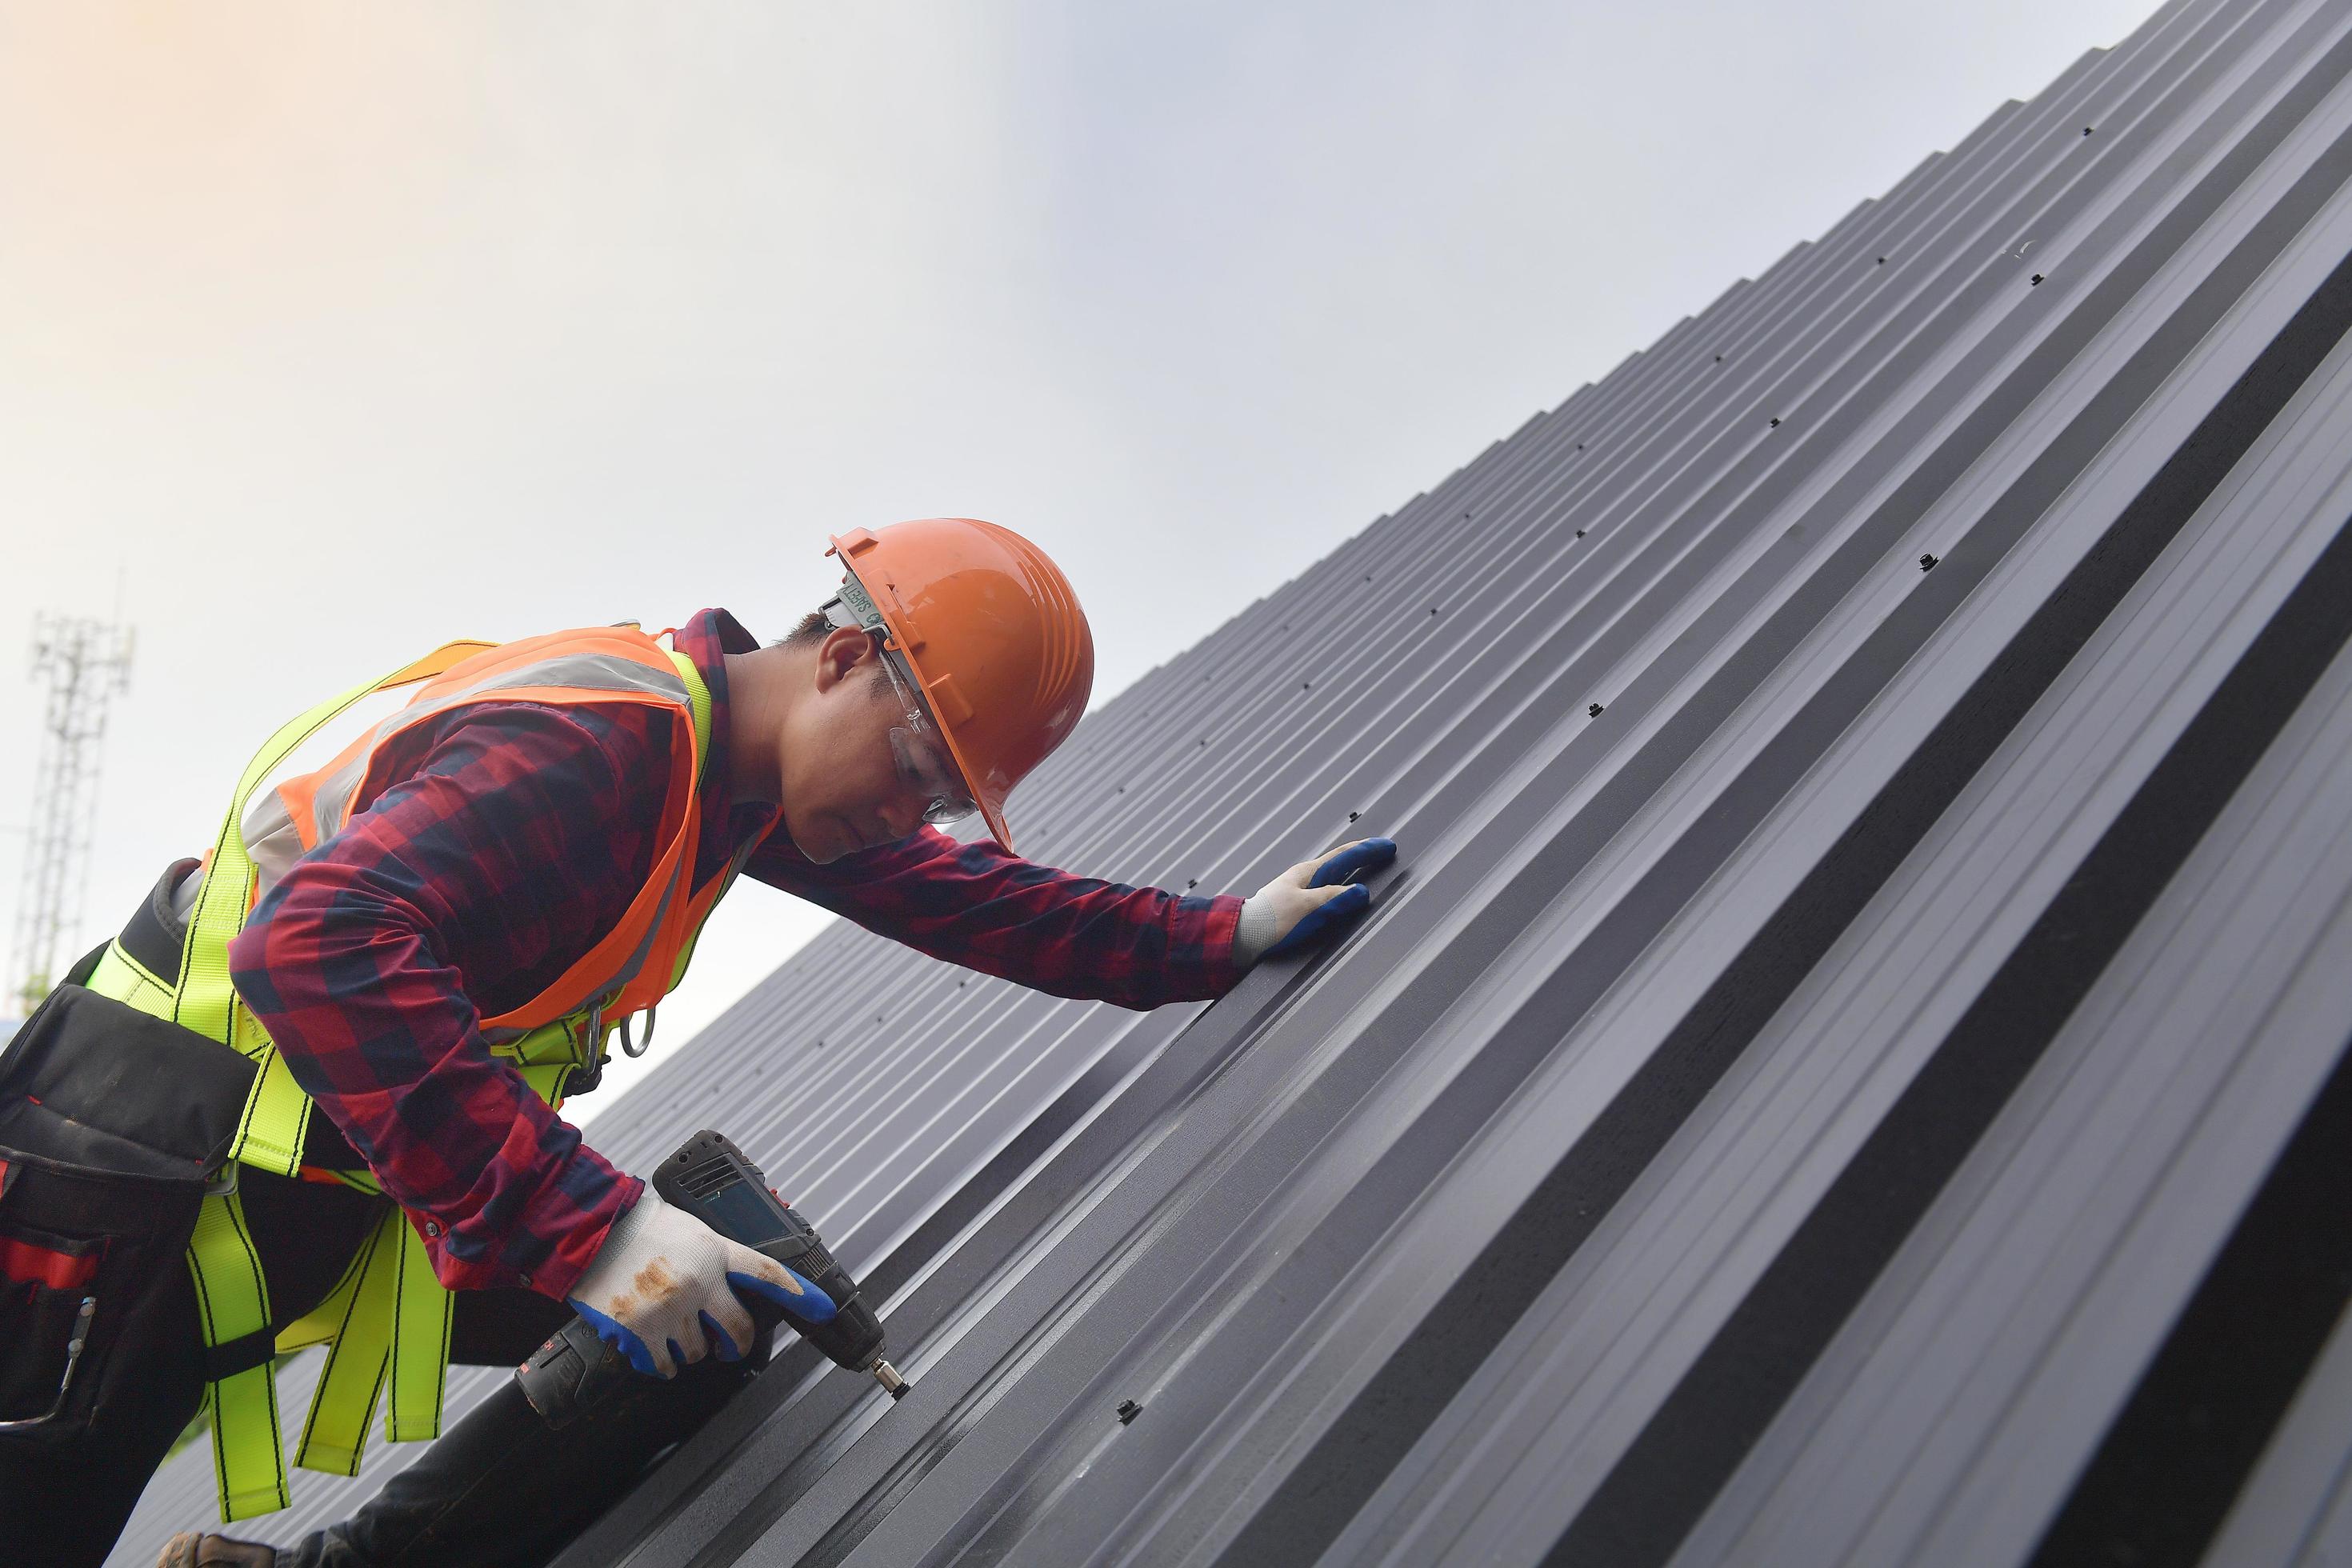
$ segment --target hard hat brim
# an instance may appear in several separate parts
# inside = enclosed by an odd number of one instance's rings
[[[887,632],[885,647],[903,659],[913,675],[919,690],[928,693],[928,682],[920,660],[909,650],[913,639],[897,614],[896,594],[875,593],[876,584],[866,583],[852,565],[847,536],[829,536],[828,552],[840,560],[847,574],[856,581],[882,620]],[[1010,854],[1015,850],[999,802],[982,787],[981,777],[954,732],[954,728],[933,713],[932,725],[945,745],[969,795],[996,842]]]

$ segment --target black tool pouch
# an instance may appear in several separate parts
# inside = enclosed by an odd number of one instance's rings
[[[69,983],[55,989],[0,1055],[0,1444],[70,1442],[119,1396],[109,1354],[124,1337],[157,1323],[159,1303],[185,1281],[184,1256],[207,1185],[220,1178],[253,1077],[254,1064],[218,1042]]]

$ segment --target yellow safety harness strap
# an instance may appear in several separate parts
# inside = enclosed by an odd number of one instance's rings
[[[393,1395],[385,1415],[385,1437],[396,1443],[438,1436],[454,1300],[432,1274],[429,1257],[405,1215],[395,1207],[388,1211],[334,1293],[319,1309],[278,1335],[281,1351],[327,1342],[331,1346],[295,1461],[301,1468],[348,1476],[356,1475],[373,1414],[388,1382]]]
[[[240,830],[246,805],[255,787],[296,747],[348,706],[378,688],[371,681],[321,703],[281,727],[249,762],[217,836],[184,938],[173,1021],[253,1057],[267,1047],[266,1037],[256,1043],[258,1030],[237,1028],[227,953],[229,942],[240,931],[251,907],[256,875]],[[270,1089],[268,1064],[257,1073],[230,1156],[286,1175],[297,1169],[307,1113]]]
[[[280,1332],[277,1343],[282,1352],[325,1342],[329,1348],[294,1463],[301,1468],[349,1477],[356,1475],[364,1448],[366,1429],[381,1393],[387,1360],[390,1307],[388,1290],[370,1288],[384,1232],[382,1224],[362,1244],[337,1288],[320,1306]],[[385,1218],[396,1223],[400,1217],[395,1210]]]
[[[672,647],[667,651],[688,689],[695,730],[695,750],[698,785],[701,767],[709,753],[712,712],[711,700],[708,687],[693,659]]]
[[[352,703],[378,691],[432,677],[490,644],[457,641],[375,681],[361,684],[312,708],[279,728],[249,761],[217,835],[184,941],[173,1018],[182,1026],[232,1046],[259,1066],[229,1154],[233,1160],[289,1176],[298,1170],[311,1105],[251,1017],[237,1007],[229,973],[228,947],[250,914],[257,878],[241,830],[250,795],[293,752]]]
[[[285,1508],[289,1501],[268,1344],[265,1340],[257,1363],[209,1384],[215,1432],[214,1450],[222,1518],[226,1523]],[[218,1347],[268,1333],[268,1292],[236,1193],[231,1192],[205,1195],[188,1251],[205,1343]]]
[[[435,1275],[427,1249],[404,1215],[395,1209],[390,1223],[396,1226],[395,1280],[390,1338],[391,1403],[386,1415],[385,1437],[393,1442],[425,1439],[438,1436],[455,1299]]]
[[[709,752],[712,717],[711,700],[707,685],[691,658],[673,648],[668,653],[687,687],[695,726],[698,785]],[[673,988],[684,976],[699,937],[698,928],[681,948],[668,983]],[[727,881],[710,905],[713,910],[748,858],[752,846],[747,846],[734,858],[724,874]]]
[[[523,1065],[517,1069],[531,1090],[552,1108],[560,1109],[565,1087],[580,1068],[575,1063],[552,1063],[542,1065]]]
[[[450,643],[410,665],[318,704],[277,731],[247,765],[215,841],[184,942],[171,1016],[179,1025],[234,1047],[258,1068],[229,1153],[231,1161],[288,1175],[297,1173],[311,1105],[265,1035],[236,1001],[228,969],[227,947],[245,923],[253,901],[255,873],[240,828],[254,790],[302,743],[355,701],[374,692],[432,677],[491,644]],[[228,1522],[288,1507],[287,1475],[271,1366],[272,1340],[266,1283],[234,1190],[206,1195],[186,1255],[199,1306],[213,1413],[215,1458],[222,1520]]]

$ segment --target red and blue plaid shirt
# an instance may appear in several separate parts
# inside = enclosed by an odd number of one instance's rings
[[[521,1284],[562,1299],[643,1185],[599,1156],[483,1042],[478,1023],[533,998],[616,923],[649,872],[670,763],[664,712],[500,702],[469,708],[404,732],[378,793],[359,802],[346,827],[299,860],[263,900],[230,952],[234,984],[302,1086],[424,1236],[441,1280],[454,1289]],[[1240,898],[1191,898],[1070,875],[1018,858],[988,840],[966,846],[936,830],[818,867],[796,852],[774,807],[728,801],[726,655],[759,646],[725,611],[701,612],[676,637],[708,681],[713,708],[696,866],[698,887],[752,841],[747,873],[932,955],[1050,993],[1141,1008],[1221,994],[1239,979],[1231,958]]]

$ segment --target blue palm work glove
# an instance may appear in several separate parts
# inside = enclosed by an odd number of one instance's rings
[[[1370,906],[1370,891],[1351,879],[1391,863],[1397,854],[1394,840],[1378,837],[1343,845],[1290,868],[1245,901],[1235,934],[1234,962],[1243,967],[1265,958],[1286,956],[1326,936],[1361,915]]]
[[[820,1324],[835,1317],[836,1306],[821,1289],[756,1250],[725,1237],[647,1187],[635,1205],[615,1221],[567,1300],[638,1372],[666,1379],[715,1350],[722,1360],[738,1360],[752,1343],[756,1327],[736,1291],[763,1295],[804,1321]]]

